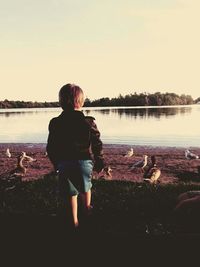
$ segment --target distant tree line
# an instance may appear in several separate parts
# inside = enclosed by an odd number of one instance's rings
[[[189,95],[182,94],[180,96],[174,93],[162,93],[158,92],[150,94],[142,93],[139,94],[135,93],[122,96],[121,93],[118,97],[112,98],[106,97],[91,101],[89,98],[86,98],[84,106],[86,107],[109,106],[154,106],[175,105],[185,105],[194,104],[200,102],[200,97],[195,100]],[[36,108],[55,107],[59,107],[59,102],[38,102],[26,101],[28,102],[22,101],[11,101],[7,100],[0,101],[0,108],[4,109],[5,108]]]
[[[4,109],[5,108],[36,108],[53,107],[59,107],[59,103],[57,102],[38,102],[26,101],[28,102],[22,101],[10,101],[6,99],[7,100],[1,101],[0,102],[0,108]]]
[[[107,97],[98,99],[93,101],[91,101],[87,98],[85,102],[85,106],[138,106],[154,106],[175,105],[187,105],[196,103],[198,101],[194,101],[190,95],[185,95],[183,94],[180,96],[174,93],[165,93],[155,92],[157,93],[150,94],[142,93],[138,94],[136,93],[123,96],[121,94],[116,98],[111,98],[111,99]]]

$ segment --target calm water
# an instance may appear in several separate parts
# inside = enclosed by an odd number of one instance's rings
[[[114,108],[84,108],[83,111],[85,115],[93,116],[96,118],[96,122],[101,133],[101,138],[104,143],[113,144],[153,145],[154,146],[177,146],[181,147],[200,146],[200,127],[199,123],[200,111],[200,105],[195,105],[191,106],[155,107],[142,108],[144,107]],[[59,115],[62,109],[58,108],[46,108],[44,109],[14,109],[0,110],[0,143],[46,143],[48,132],[48,123],[51,118]]]

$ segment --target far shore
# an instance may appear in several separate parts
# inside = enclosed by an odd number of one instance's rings
[[[200,176],[198,172],[198,168],[200,165],[200,159],[190,160],[185,158],[185,147],[175,147],[139,146],[104,144],[104,150],[105,160],[112,170],[112,178],[108,177],[102,177],[106,179],[119,180],[126,180],[136,182],[143,182],[143,173],[141,169],[131,170],[131,166],[136,162],[141,159],[145,153],[148,157],[148,163],[150,163],[150,159],[153,154],[156,158],[156,162],[161,171],[161,175],[159,179],[161,184],[172,183],[177,183],[183,181],[200,182]],[[18,157],[22,151],[25,151],[27,155],[37,160],[36,161],[24,163],[27,168],[27,171],[22,180],[33,180],[41,178],[45,175],[53,171],[53,168],[46,154],[46,143],[0,143],[0,178],[8,175],[16,166]],[[134,150],[134,154],[131,158],[124,157],[127,151],[131,146]],[[190,150],[200,156],[200,147],[191,147]],[[5,153],[7,148],[9,148],[11,153],[11,158],[7,157]],[[95,172],[92,178],[96,179],[103,178]]]

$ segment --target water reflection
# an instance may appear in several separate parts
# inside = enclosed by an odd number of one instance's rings
[[[113,114],[119,116],[120,118],[124,117],[139,118],[137,117],[143,118],[147,118],[154,117],[156,118],[174,116],[180,114],[184,115],[192,112],[192,107],[169,107],[165,108],[119,108],[113,109],[91,110],[84,110],[84,113],[89,116],[92,112],[92,114],[96,113],[100,113],[103,115],[109,115]]]
[[[192,112],[192,108],[191,106],[185,107],[186,106],[180,107],[169,107],[161,108],[163,107],[141,108],[114,108],[90,109],[84,108],[83,111],[85,115],[89,116],[92,114],[99,113],[106,116],[111,115],[116,115],[120,117],[134,117],[132,118],[141,117],[147,118],[152,117],[159,118],[162,116],[168,117],[169,116],[174,116],[178,114],[180,114],[184,115]],[[39,113],[57,113],[61,112],[61,109],[55,108],[56,109],[52,108],[47,109],[43,108],[40,108],[32,110],[30,109],[14,110],[0,110],[0,116],[3,117],[10,117],[24,115],[36,115]]]
[[[200,146],[200,128],[197,122],[199,120],[200,112],[200,105],[195,106],[184,106],[162,107],[126,107],[86,108],[82,108],[85,115],[96,117],[95,118],[99,129],[101,133],[101,138],[104,143],[122,144],[149,145],[188,146]],[[48,131],[48,125],[51,118],[57,116],[62,112],[61,108],[39,108],[37,109],[22,109],[0,110],[0,142],[7,143],[11,142],[16,143],[24,142],[25,143],[44,143],[47,141]]]
[[[54,113],[61,110],[60,108],[33,108],[19,109],[15,108],[17,109],[0,109],[0,117],[10,117],[24,115],[36,115],[40,113],[47,113],[49,114],[50,112]]]
[[[5,113],[1,112],[0,111],[0,116],[4,117],[8,117],[19,116],[27,115],[27,112],[26,111],[21,111],[23,112],[16,111],[18,112],[3,112]],[[33,114],[36,113],[38,112],[28,112],[31,116]]]

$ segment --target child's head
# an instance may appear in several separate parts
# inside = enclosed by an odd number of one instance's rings
[[[70,110],[79,109],[83,106],[84,102],[84,94],[81,88],[78,86],[74,84],[66,84],[60,89],[59,94],[59,103],[63,110]]]

